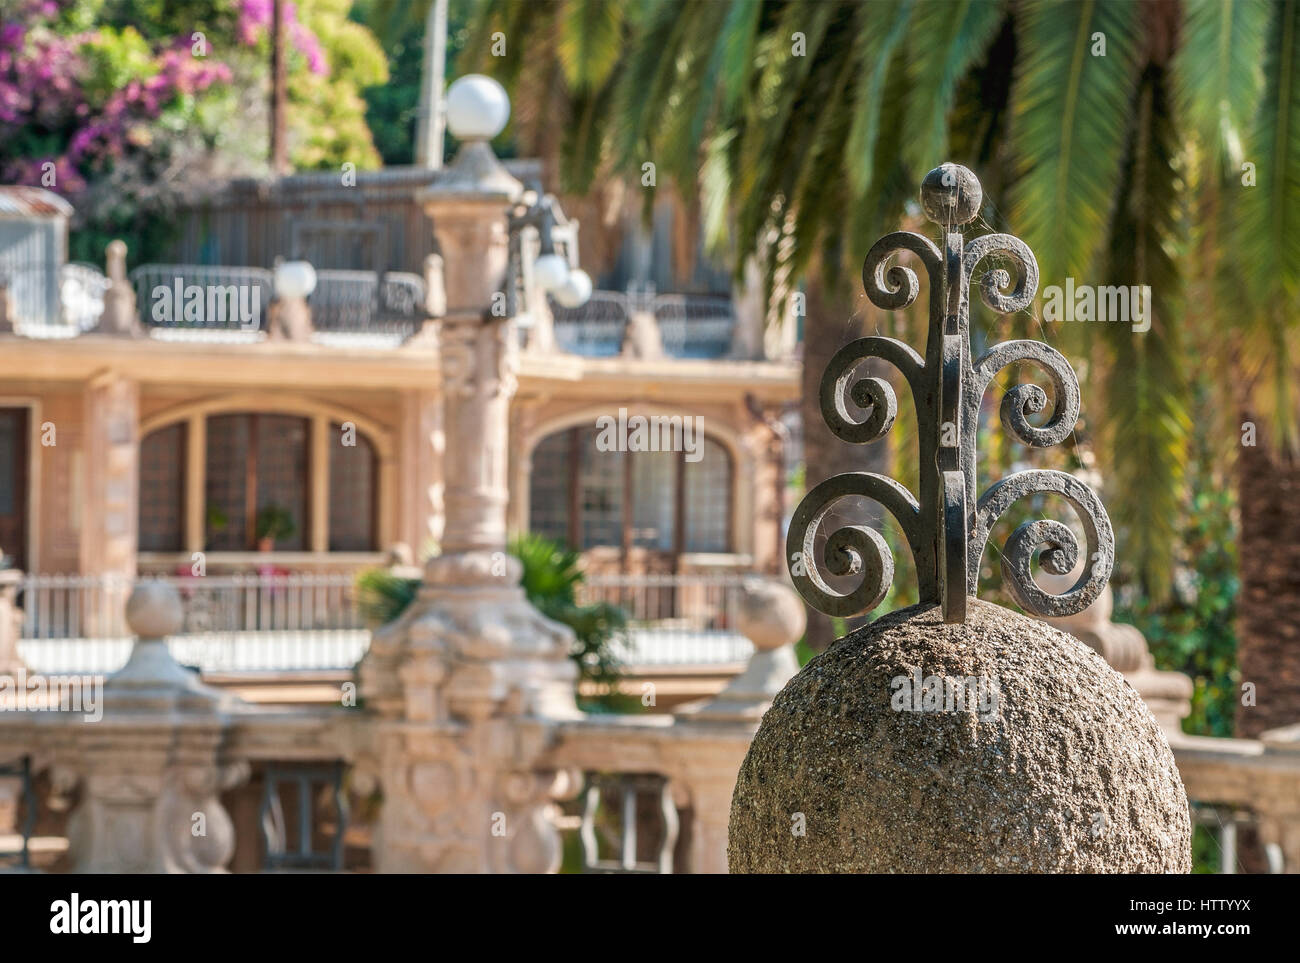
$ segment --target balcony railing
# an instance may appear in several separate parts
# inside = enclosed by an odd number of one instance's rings
[[[414,333],[425,316],[425,283],[418,275],[395,272],[381,274],[371,271],[322,270],[317,272],[317,287],[309,299],[313,325],[318,340],[328,341],[339,335],[351,336],[362,333],[388,339],[398,344]]]
[[[563,308],[552,301],[551,307],[557,344],[565,351],[586,356],[605,357],[617,356],[622,348],[625,330],[633,311],[644,310],[653,314],[659,327],[664,353],[670,357],[685,359],[709,359],[723,357],[730,349],[736,320],[731,300],[724,296],[685,294],[665,294],[648,296],[611,291],[595,291],[587,303],[576,309]]]
[[[210,672],[343,670],[355,664],[368,649],[370,635],[355,601],[355,573],[269,575],[148,576],[176,587],[183,604],[183,626],[169,643],[179,662]],[[753,651],[751,643],[736,631],[734,615],[741,584],[740,575],[591,575],[580,588],[580,602],[606,601],[623,608],[629,622],[614,643],[614,655],[628,666],[731,665],[745,662]],[[31,670],[46,673],[109,673],[123,666],[133,643],[124,621],[125,603],[136,580],[118,576],[25,575],[17,599],[23,613],[18,652]]]
[[[353,574],[288,574],[156,578],[176,586],[183,604],[183,627],[168,643],[179,662],[209,671],[273,671],[341,669],[353,666],[364,653],[370,640],[353,598]],[[135,580],[112,576],[27,575],[18,595],[23,617],[18,647],[21,656],[31,670],[47,673],[108,673],[122,666],[129,655],[132,642],[125,623],[125,604]]]
[[[672,294],[655,296],[652,309],[658,324],[665,354],[678,358],[718,358],[729,352],[736,318],[730,298],[721,296]]]
[[[259,331],[264,331],[266,312],[273,295],[273,275],[271,271],[257,267],[184,264],[144,264],[130,272],[128,278],[135,290],[139,319],[144,327],[159,330],[166,336],[179,332],[214,331],[239,334],[254,339]],[[202,294],[197,302],[186,294],[197,286]]]
[[[743,576],[729,574],[653,575],[588,575],[578,590],[579,600],[585,604],[600,601],[616,605],[626,613],[628,624],[614,644],[614,653],[621,663],[633,666],[734,664],[746,662],[754,650],[751,642],[737,632],[735,618]]]
[[[267,329],[267,310],[274,293],[274,272],[256,267],[183,264],[148,264],[135,268],[128,277],[136,292],[139,320],[159,337],[184,337],[220,331],[227,339],[258,339]],[[397,345],[411,335],[425,318],[425,283],[418,275],[398,272],[319,270],[316,287],[309,299],[316,341],[353,343],[361,336]],[[197,286],[202,299],[195,303],[186,292]]]
[[[589,300],[579,308],[565,308],[552,301],[551,305],[556,342],[563,351],[594,357],[613,357],[620,353],[630,312],[627,296],[619,292],[605,291],[593,291]]]

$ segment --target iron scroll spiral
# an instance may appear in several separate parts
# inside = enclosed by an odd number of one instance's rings
[[[873,500],[896,518],[917,566],[920,600],[941,605],[946,622],[963,621],[966,597],[976,594],[980,562],[993,526],[1015,501],[1037,494],[1057,495],[1071,505],[1085,535],[1083,572],[1071,587],[1055,596],[1039,587],[1031,574],[1035,558],[1047,571],[1065,575],[1078,567],[1081,548],[1074,530],[1058,521],[1025,522],[1009,538],[1001,559],[1006,590],[1023,609],[1040,616],[1058,617],[1082,611],[1098,597],[1110,576],[1114,559],[1114,533],[1100,498],[1078,478],[1060,471],[1032,470],[1009,474],[975,499],[976,431],[982,398],[998,371],[1013,363],[1031,363],[1045,372],[1052,387],[1052,411],[1041,425],[1029,421],[1048,407],[1048,394],[1035,383],[1018,384],[1005,392],[999,414],[1007,433],[1026,446],[1045,448],[1065,442],[1078,421],[1081,403],[1078,379],[1066,358],[1044,342],[1012,340],[996,344],[972,363],[969,336],[969,291],[975,283],[986,306],[1004,315],[1030,306],[1039,283],[1036,260],[1027,245],[1009,234],[988,234],[966,242],[957,228],[977,216],[983,192],[971,171],[948,163],[928,174],[921,187],[921,205],[930,220],[944,227],[943,248],[918,233],[894,232],[875,242],[863,264],[863,284],[870,302],[887,311],[912,305],[921,293],[920,279],[910,266],[889,262],[900,252],[911,252],[926,272],[929,290],[929,334],[925,358],[901,341],[877,336],[856,340],[838,351],[823,373],[819,403],[829,429],[846,443],[868,444],[886,437],[898,414],[898,401],[890,381],[874,376],[857,378],[859,365],[871,358],[892,364],[910,390],[917,414],[921,472],[918,496],[887,476],[862,472],[839,474],[812,487],[795,512],[787,539],[787,556],[794,585],[810,606],[833,616],[854,616],[878,607],[892,584],[895,563],[884,537],[867,525],[845,524],[827,534],[819,558],[818,537],[843,499],[855,495]],[[822,577],[822,567],[832,576],[854,576],[855,587],[839,593]],[[976,277],[977,265],[996,255],[999,265]]]

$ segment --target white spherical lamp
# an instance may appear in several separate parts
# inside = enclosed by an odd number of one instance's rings
[[[534,280],[543,290],[554,291],[564,284],[570,273],[567,261],[556,253],[540,255],[534,262],[533,267]]]
[[[593,292],[593,285],[589,276],[585,271],[578,269],[569,271],[567,279],[554,291],[554,297],[559,304],[566,308],[578,308],[587,302]]]
[[[281,298],[299,298],[304,299],[310,296],[317,284],[317,276],[313,266],[308,261],[283,261],[274,270],[274,285],[276,295]]]
[[[504,87],[494,79],[480,74],[470,74],[459,78],[449,87],[446,100],[446,118],[448,130],[460,141],[491,140],[503,130],[510,117],[510,102]]]

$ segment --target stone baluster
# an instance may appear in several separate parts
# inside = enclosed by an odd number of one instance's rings
[[[22,665],[17,649],[23,614],[17,605],[17,593],[22,581],[23,573],[17,569],[0,569],[0,675],[14,675]]]
[[[166,638],[182,628],[182,609],[176,589],[166,584],[145,582],[136,587],[127,604],[127,622],[136,639],[128,663],[103,684],[101,718],[70,716],[70,748],[59,752],[57,782],[65,787],[79,782],[82,796],[68,827],[74,871],[90,873],[221,873],[234,851],[234,828],[219,795],[247,777],[247,764],[229,763],[222,755],[233,700],[202,684],[196,674],[178,665],[167,648]]]
[[[799,670],[793,647],[806,628],[806,610],[793,589],[779,580],[756,578],[746,579],[739,594],[735,613],[738,631],[753,642],[755,650],[744,671],[711,700],[699,706],[688,706],[677,714],[674,724],[682,736],[672,742],[672,777],[686,787],[693,815],[692,830],[691,870],[696,873],[727,873],[728,828],[731,800],[737,774],[752,737],[773,699]]]
[[[98,333],[118,336],[143,337],[145,332],[137,314],[137,301],[134,288],[128,279],[126,268],[127,246],[122,240],[113,240],[106,247],[106,274],[110,285],[105,293],[102,312],[94,330]]]

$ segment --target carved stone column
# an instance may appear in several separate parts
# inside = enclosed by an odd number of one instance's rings
[[[139,391],[137,382],[108,370],[93,379],[85,391],[83,413],[85,447],[84,516],[95,524],[82,527],[81,571],[90,573],[117,575],[130,580],[136,576],[139,441],[138,437]]]
[[[232,701],[200,683],[196,675],[174,662],[164,640],[181,628],[182,610],[175,589],[158,583],[143,583],[131,594],[127,614],[128,625],[138,637],[127,665],[104,683],[102,719],[93,722],[69,719],[77,728],[70,733],[71,751],[58,763],[62,785],[81,783],[81,801],[70,822],[68,831],[75,872],[91,873],[221,873],[234,851],[234,827],[220,800],[220,793],[247,777],[247,765],[227,763],[222,752]]]
[[[553,721],[578,716],[573,696],[577,670],[567,656],[573,641],[570,629],[545,618],[525,599],[520,562],[506,553],[508,406],[516,387],[517,343],[512,322],[494,311],[508,263],[507,211],[523,189],[500,165],[483,139],[469,140],[445,175],[423,197],[442,256],[446,307],[438,335],[444,399],[446,519],[441,554],[429,560],[417,599],[397,621],[377,631],[360,668],[362,691],[378,716],[378,779],[385,792],[374,856],[380,872],[547,872],[558,868],[559,838],[548,815],[559,775],[533,768],[553,736]]]

